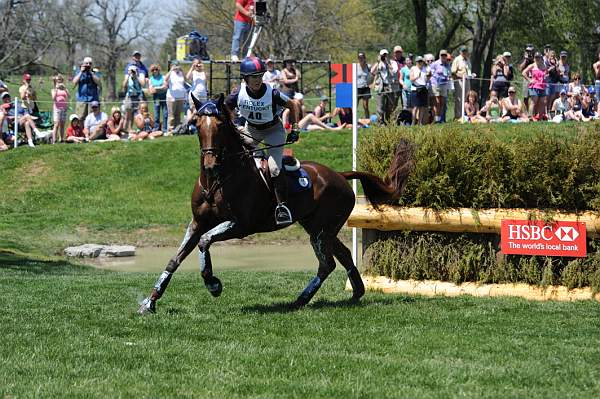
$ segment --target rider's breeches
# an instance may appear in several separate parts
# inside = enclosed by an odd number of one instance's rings
[[[272,127],[262,130],[257,129],[246,124],[246,131],[251,135],[254,140],[253,146],[257,146],[262,140],[262,145],[279,145],[280,147],[272,148],[268,150],[269,157],[268,158],[268,163],[271,176],[275,177],[278,176],[282,167],[283,144],[285,144],[286,138],[286,134],[281,121]]]

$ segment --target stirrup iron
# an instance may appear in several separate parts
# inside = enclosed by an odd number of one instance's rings
[[[276,206],[275,211],[275,220],[277,225],[281,225],[290,224],[293,222],[291,212],[289,208],[284,204],[286,203],[281,203]]]

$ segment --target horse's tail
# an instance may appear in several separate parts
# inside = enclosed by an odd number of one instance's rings
[[[370,203],[377,209],[379,205],[392,203],[398,199],[402,193],[406,185],[409,176],[415,165],[414,152],[414,147],[412,143],[406,139],[401,139],[397,146],[386,177],[382,179],[370,173],[356,171],[340,173],[347,179],[358,179],[361,181],[365,195]]]

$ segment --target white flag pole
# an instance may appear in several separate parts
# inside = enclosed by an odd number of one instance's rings
[[[15,97],[14,108],[14,148],[17,148],[18,144],[18,97]]]
[[[461,88],[462,92],[462,96],[461,100],[462,100],[461,108],[462,110],[460,118],[462,124],[463,123],[465,122],[464,118],[465,112],[465,104],[466,84],[466,78],[465,74],[463,74],[462,81],[462,86]]]
[[[357,86],[357,64],[353,62],[352,67],[352,114],[353,118],[352,125],[352,170],[357,171],[357,153],[358,125],[358,109]],[[358,251],[357,228],[353,227],[352,230],[352,256],[354,264],[358,267],[357,261]],[[355,197],[357,193],[357,180],[353,179],[352,183]]]

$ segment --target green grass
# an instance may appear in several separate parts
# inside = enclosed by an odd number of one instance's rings
[[[65,245],[94,241],[105,243],[125,242],[140,245],[177,245],[191,216],[190,207],[191,192],[199,174],[198,139],[192,135],[145,142],[125,143],[97,143],[86,145],[71,145],[39,146],[34,149],[21,148],[0,154],[4,184],[0,186],[0,248],[12,248],[45,253],[58,253]],[[338,170],[351,170],[351,132],[344,131],[331,133],[307,133],[292,147],[296,156],[321,162]],[[265,235],[270,240],[280,237],[294,239],[304,235],[298,226],[283,233]]]
[[[214,300],[202,286],[198,273],[176,274],[155,315],[143,317],[136,316],[137,302],[155,282],[156,275],[106,272],[3,254],[0,258],[0,280],[3,308],[0,317],[2,340],[0,347],[0,397],[104,397],[293,398],[378,398],[521,397],[536,398],[559,397],[587,398],[600,396],[600,308],[594,302],[530,302],[520,299],[434,298],[368,293],[358,306],[347,303],[349,293],[342,291],[345,274],[336,270],[309,307],[293,312],[285,308],[310,279],[311,273],[268,273],[224,272],[219,274],[225,287],[222,297]]]

